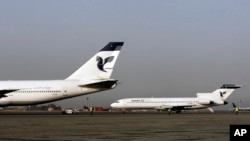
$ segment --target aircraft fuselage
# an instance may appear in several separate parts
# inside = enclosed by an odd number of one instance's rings
[[[12,89],[17,90],[9,93],[4,94],[7,97],[1,97],[0,100],[0,106],[19,106],[26,105],[39,104],[41,103],[54,101],[64,99],[78,96],[104,90],[104,89],[99,88],[95,88],[79,87],[79,80],[45,80],[43,81],[0,81],[0,89]]]

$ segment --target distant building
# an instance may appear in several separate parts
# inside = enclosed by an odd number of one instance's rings
[[[48,111],[61,111],[63,109],[59,106],[54,105],[56,104],[49,104],[48,107]]]

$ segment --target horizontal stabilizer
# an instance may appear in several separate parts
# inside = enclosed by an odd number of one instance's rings
[[[82,87],[97,88],[113,88],[117,85],[117,81],[119,80],[108,79],[110,80],[103,80],[103,81],[101,80],[89,82],[84,84],[85,83],[80,83],[79,86]]]
[[[221,86],[221,88],[226,89],[237,89],[242,87],[240,85],[230,84],[225,84]]]

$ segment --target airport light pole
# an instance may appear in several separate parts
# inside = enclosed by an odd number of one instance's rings
[[[88,108],[88,103],[89,97],[86,97],[87,105]]]

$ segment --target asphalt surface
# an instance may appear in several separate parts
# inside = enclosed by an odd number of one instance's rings
[[[128,141],[186,141],[212,141],[216,140],[221,141],[229,141],[229,124],[250,124],[250,113],[241,113],[238,115],[231,113],[218,113],[210,114],[212,113],[194,114],[175,114],[169,115],[163,112],[155,113],[128,113],[124,114],[111,112],[94,113],[93,115],[89,115],[89,113],[81,113],[78,115],[61,115],[60,112],[51,113],[45,112],[33,112],[20,114],[20,112],[8,114],[9,113],[0,112],[0,140],[3,141],[61,141],[85,141],[117,141],[121,140]]]

